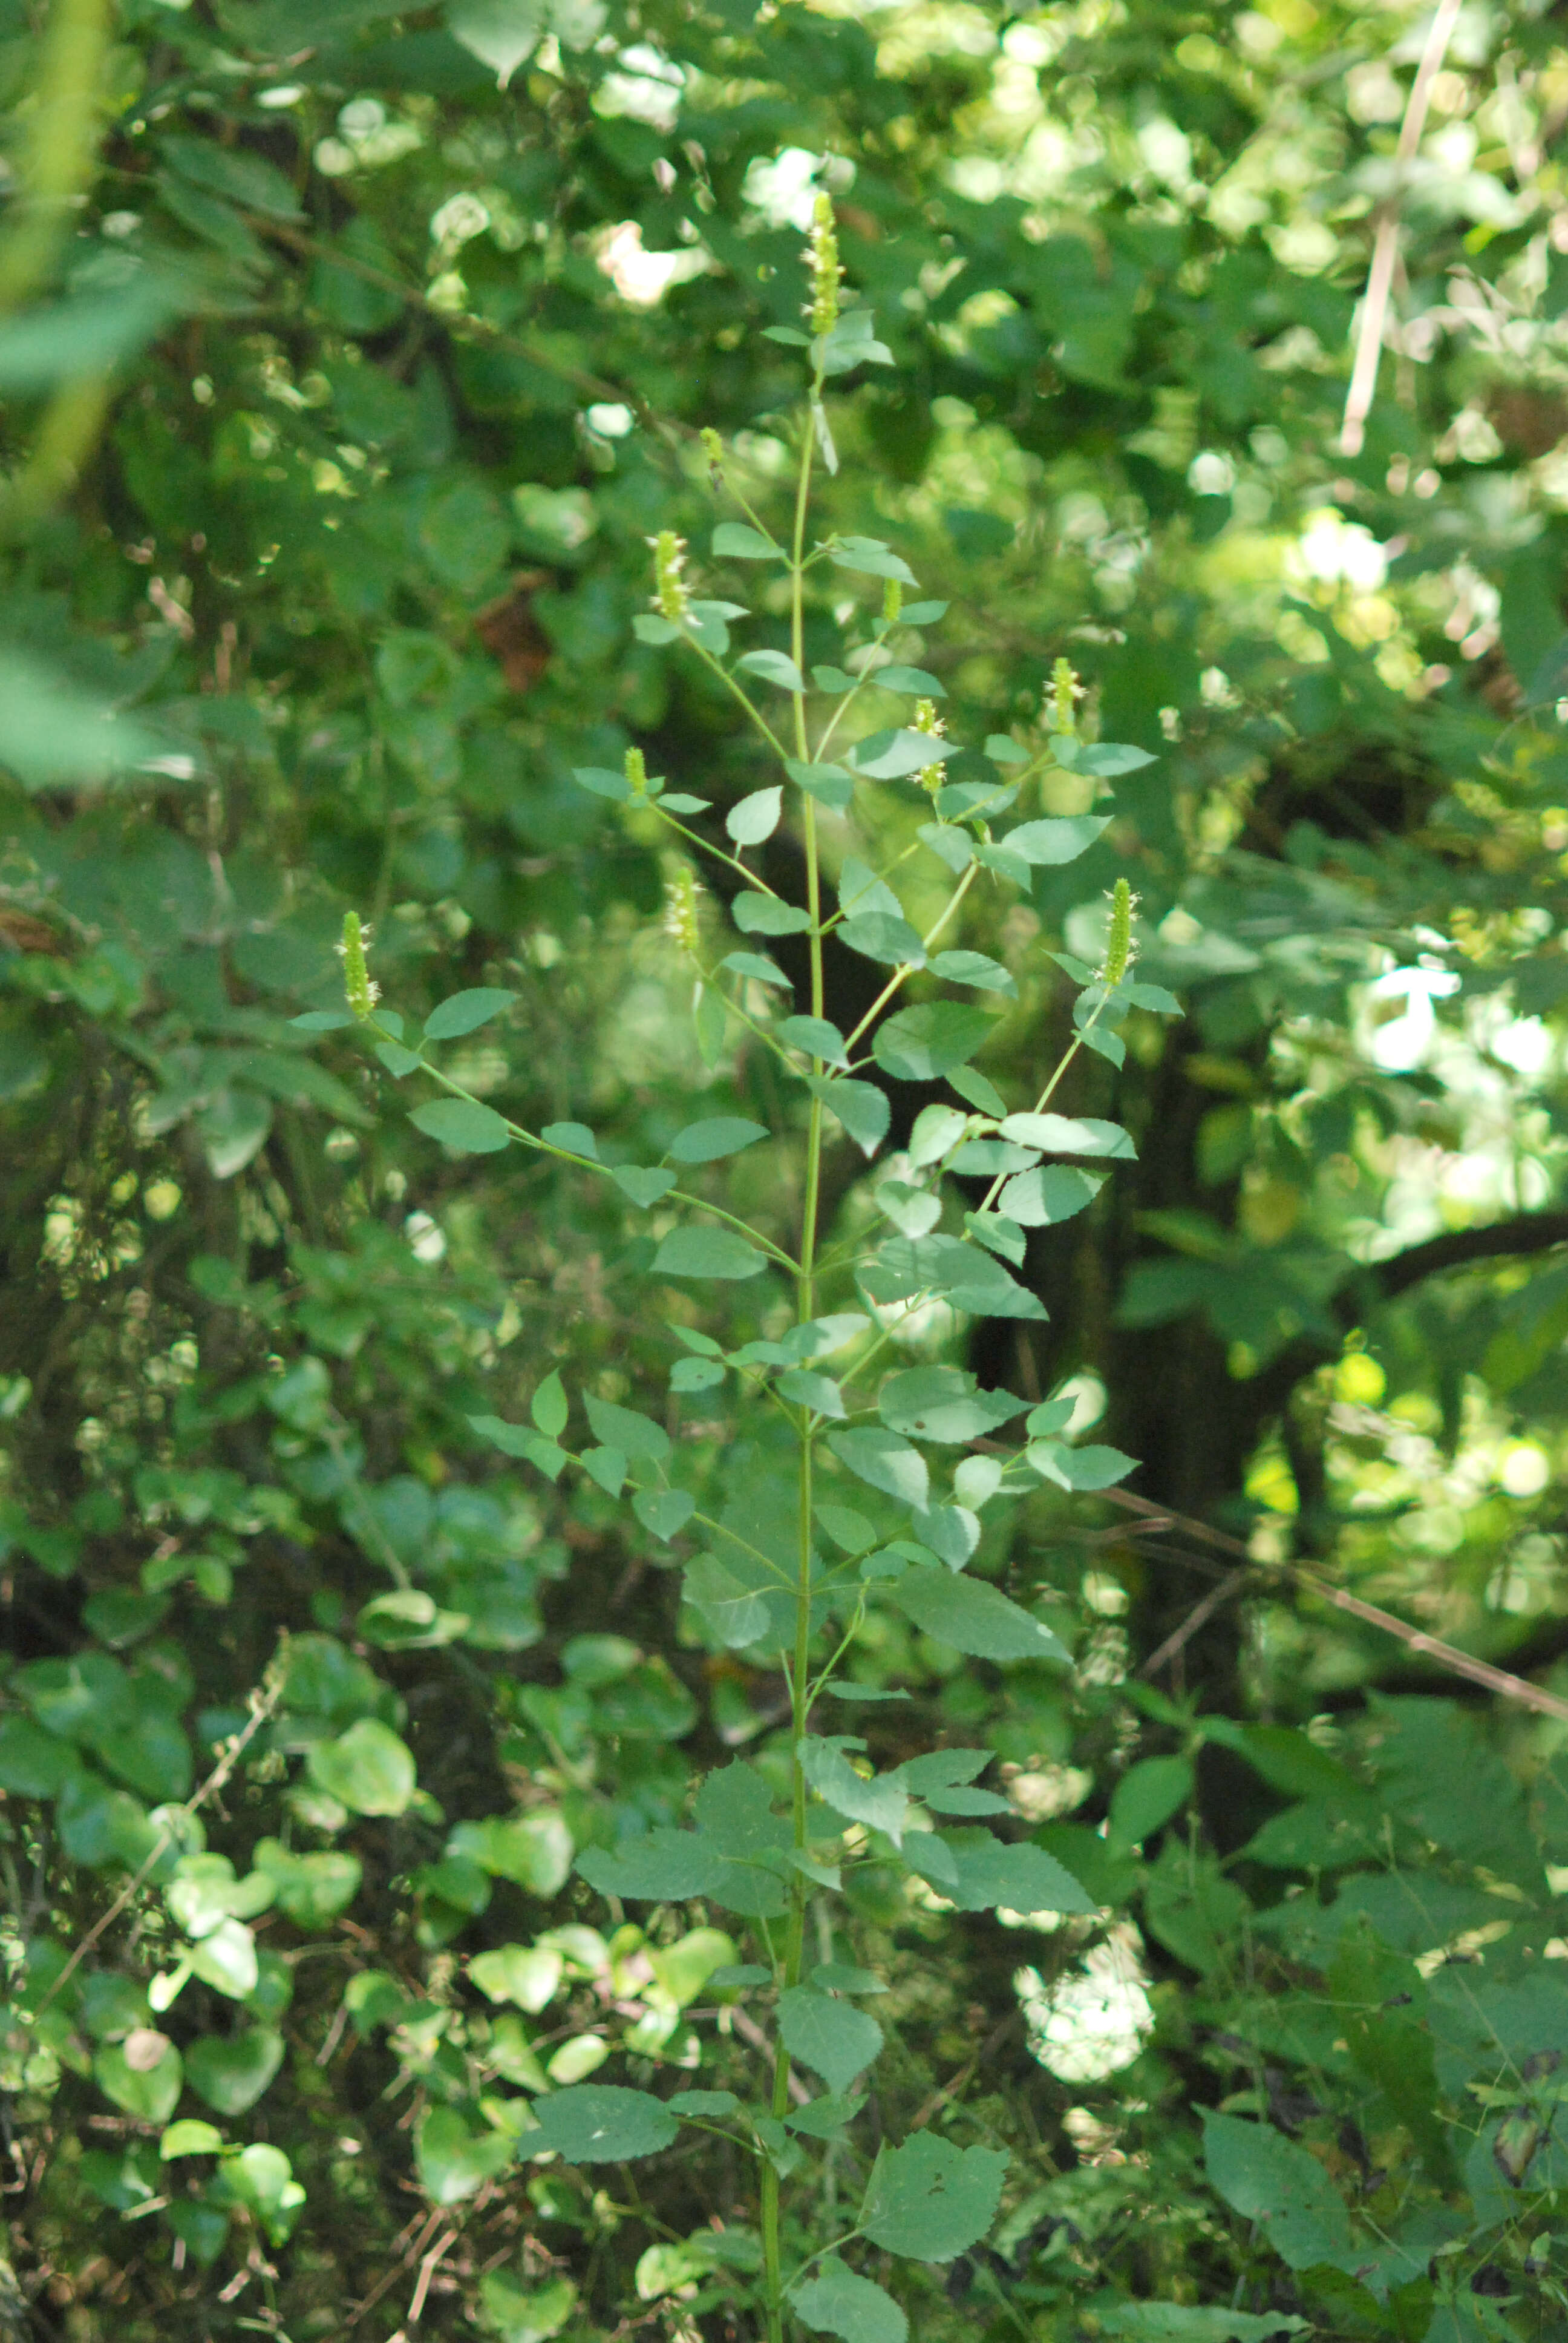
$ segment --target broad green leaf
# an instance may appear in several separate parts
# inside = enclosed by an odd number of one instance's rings
[[[216,2185],[226,2199],[246,2206],[255,2216],[274,2245],[285,2244],[307,2200],[306,2190],[294,2179],[290,2160],[283,2151],[266,2142],[254,2142],[221,2166]]]
[[[122,2042],[103,2046],[93,2060],[94,2077],[107,2097],[138,2121],[160,2127],[167,2124],[178,2101],[185,2078],[181,2053],[165,2035],[141,2026],[126,2035]]]
[[[1091,1202],[1104,1183],[1103,1176],[1087,1173],[1068,1166],[1055,1165],[1025,1169],[1010,1179],[998,1195],[998,1210],[1022,1227],[1055,1225],[1075,1215]]]
[[[636,1516],[651,1534],[664,1542],[669,1541],[684,1528],[696,1509],[696,1499],[682,1488],[658,1492],[641,1491],[633,1497],[633,1509]]]
[[[558,1478],[567,1461],[566,1452],[532,1427],[511,1424],[494,1415],[472,1415],[467,1419],[472,1430],[505,1453],[531,1462],[552,1480]]]
[[[717,1387],[724,1383],[726,1371],[721,1361],[687,1356],[677,1363],[670,1372],[669,1387],[675,1393],[694,1393]]]
[[[787,990],[790,989],[790,980],[774,960],[763,954],[738,951],[728,954],[719,964],[721,969],[750,980]]]
[[[858,1512],[832,1503],[818,1503],[815,1516],[837,1544],[849,1554],[855,1555],[869,1550],[877,1542],[879,1534],[874,1525]]]
[[[1085,816],[1040,820],[1019,825],[1003,836],[1000,842],[1005,850],[1035,866],[1062,865],[1075,860],[1091,846],[1109,826],[1111,816]]]
[[[1233,2311],[1221,2308],[1190,2307],[1151,2301],[1115,2305],[1100,2314],[1102,2331],[1135,2343],[1279,2343],[1279,2338],[1312,2333],[1306,2318],[1277,2312],[1255,2313]]]
[[[975,1007],[939,1001],[900,1011],[877,1028],[872,1047],[877,1063],[894,1079],[920,1082],[933,1081],[965,1062],[981,1048],[993,1031],[992,1016]]]
[[[912,1126],[907,1151],[912,1167],[920,1170],[942,1160],[960,1142],[968,1125],[968,1118],[960,1111],[939,1102],[922,1109]]]
[[[1070,1655],[1050,1629],[985,1581],[928,1568],[916,1568],[892,1583],[886,1589],[887,1597],[933,1640],[973,1655],[1000,1661],[1024,1659],[1067,1661]]]
[[[561,1952],[553,1946],[506,1945],[476,1956],[468,1966],[473,1980],[492,2002],[510,2002],[533,2016],[544,2008],[554,1996],[563,1976],[564,1961]]]
[[[733,2093],[727,2090],[707,2090],[699,2089],[675,2093],[667,2103],[671,2111],[684,2118],[694,2117],[718,2118],[741,2111],[742,2103]],[[761,1976],[766,1981],[769,1973],[762,1970]]]
[[[1025,1453],[1028,1462],[1041,1476],[1066,1489],[1090,1491],[1113,1486],[1137,1468],[1137,1461],[1114,1447],[1095,1443],[1074,1449],[1057,1440],[1031,1442]]]
[[[902,917],[872,910],[843,920],[838,930],[839,940],[848,949],[884,965],[906,965],[918,970],[925,964],[925,949],[918,931]]]
[[[964,2150],[930,2131],[921,2131],[890,2152],[883,2150],[874,2166],[860,2214],[860,2227],[871,2242],[894,2254],[930,2262],[949,2262],[978,2242],[991,2227],[1009,2163],[1007,2153],[975,2147]]]
[[[837,1027],[827,1020],[809,1015],[793,1015],[781,1021],[774,1030],[779,1040],[829,1065],[841,1066],[849,1062],[843,1037]]]
[[[712,534],[711,550],[716,558],[749,559],[789,559],[786,551],[753,528],[739,523],[725,522],[718,525]]]
[[[460,1037],[478,1029],[511,1005],[519,996],[514,991],[495,988],[477,988],[457,993],[437,1005],[425,1021],[424,1032],[426,1040],[441,1041]]]
[[[984,745],[984,753],[995,762],[1004,765],[1027,764],[1030,760],[1028,752],[1010,735],[991,734],[987,737]]]
[[[623,773],[608,768],[573,768],[573,779],[578,785],[591,793],[618,803],[628,803],[631,798],[630,788]]]
[[[530,1404],[530,1413],[538,1431],[549,1440],[558,1440],[568,1419],[568,1403],[558,1372],[552,1372],[535,1390]]]
[[[548,2343],[566,2326],[577,2303],[578,2288],[571,2278],[559,2275],[542,2286],[520,2287],[507,2271],[493,2271],[480,2278],[479,2292],[485,2324],[504,2343]]]
[[[266,2027],[251,2027],[231,2037],[206,2036],[194,2043],[186,2052],[186,2079],[196,2095],[218,2114],[232,2117],[243,2114],[261,2097],[282,2065],[285,2049],[283,2035]]]
[[[552,17],[548,0],[449,0],[446,11],[447,27],[454,38],[496,74],[498,88],[507,89],[514,73],[532,54]]]
[[[830,2256],[819,2266],[815,2275],[798,2282],[789,2298],[800,2321],[814,2331],[839,2336],[847,2343],[907,2343],[910,2327],[905,2314],[879,2285],[851,2272],[837,2256]]]
[[[526,2136],[525,2152],[533,2156],[548,2147],[571,2164],[630,2161],[656,2154],[673,2144],[678,2134],[678,2121],[663,2102],[646,2091],[592,2085],[562,2090],[535,2103],[541,2128]]]
[[[611,1177],[617,1186],[638,1209],[647,1211],[678,1184],[678,1175],[667,1169],[657,1167],[618,1166],[612,1169]]]
[[[903,1234],[914,1240],[922,1237],[937,1225],[943,1212],[940,1194],[894,1180],[883,1180],[873,1192],[877,1207]]]
[[[923,1508],[929,1497],[929,1473],[925,1461],[906,1440],[884,1429],[866,1428],[829,1434],[828,1444],[832,1453],[862,1481],[909,1505]]]
[[[745,653],[736,663],[738,672],[756,676],[783,689],[792,692],[803,692],[806,687],[799,669],[789,656],[777,650],[762,649]]]
[[[1051,1113],[1021,1112],[1007,1116],[1000,1124],[1002,1136],[1048,1152],[1095,1156],[1136,1161],[1136,1151],[1128,1133],[1120,1125],[1097,1119],[1069,1118]]]
[[[1348,2269],[1354,2268],[1355,2247],[1345,2206],[1322,2163],[1306,2149],[1266,2124],[1210,2113],[1204,2115],[1204,2157],[1209,2178],[1223,2200],[1246,2221],[1261,2222],[1269,2242],[1291,2268],[1302,2269],[1322,2262]]]
[[[1143,1760],[1132,1766],[1117,1785],[1111,1800],[1109,1838],[1119,1846],[1136,1847],[1171,1818],[1191,1798],[1195,1783],[1191,1762],[1184,1756],[1168,1755]]]
[[[198,2119],[186,2118],[173,2124],[164,2133],[159,2143],[159,2158],[166,2162],[190,2155],[220,2153],[224,2146],[223,2135],[216,2127]]]
[[[20,1716],[12,1715],[0,1722],[0,1788],[23,1797],[36,1798],[55,1795],[80,1762],[67,1743]]]
[[[953,1571],[962,1569],[977,1550],[980,1534],[980,1523],[973,1513],[962,1505],[934,1505],[918,1515],[916,1523],[921,1542]]]
[[[874,779],[897,779],[940,762],[958,752],[960,743],[903,727],[874,733],[857,744],[848,756],[857,773]]]
[[[895,663],[874,670],[872,679],[878,688],[913,697],[942,698],[948,695],[939,679],[924,669]]]
[[[821,2076],[832,2092],[842,2093],[879,2054],[885,2039],[878,2022],[851,2004],[802,1985],[782,1992],[779,2003],[779,2036],[787,2052]]]
[[[885,1425],[896,1433],[947,1444],[958,1444],[983,1436],[1024,1412],[1028,1403],[1003,1392],[980,1392],[968,1372],[950,1366],[909,1369],[888,1377],[878,1394],[878,1411]]]
[[[256,1869],[266,1871],[274,1880],[277,1907],[302,1928],[327,1927],[353,1900],[361,1884],[362,1867],[358,1858],[347,1851],[324,1850],[300,1855],[286,1850],[276,1839],[266,1838],[256,1843],[252,1858]]]
[[[873,1083],[811,1074],[806,1078],[809,1087],[825,1104],[868,1158],[874,1154],[887,1134],[890,1121],[890,1105],[886,1093]]]
[[[845,767],[836,763],[811,763],[786,758],[785,766],[789,778],[809,796],[839,813],[846,811],[853,800],[854,775]]]
[[[450,1834],[446,1851],[448,1857],[467,1861],[487,1873],[507,1879],[545,1901],[557,1894],[569,1875],[573,1852],[572,1833],[563,1815],[556,1809],[540,1807],[522,1815],[462,1823]]]
[[[725,1229],[694,1225],[672,1231],[663,1240],[651,1267],[657,1275],[703,1280],[744,1280],[759,1274],[767,1265],[766,1256],[739,1234]]]
[[[731,839],[741,847],[759,844],[771,835],[779,821],[782,807],[782,787],[774,785],[754,792],[737,802],[726,815],[725,827]]]
[[[649,1417],[600,1398],[590,1393],[584,1393],[583,1403],[596,1437],[606,1445],[618,1449],[628,1459],[661,1463],[669,1456],[671,1444],[668,1433]]]
[[[862,1777],[849,1762],[849,1753],[862,1750],[865,1743],[858,1739],[832,1738],[809,1735],[799,1744],[802,1771],[816,1795],[846,1818],[882,1831],[899,1845],[909,1817],[910,1797],[902,1785],[890,1777]]]
[[[1044,1911],[1088,1916],[1099,1908],[1084,1888],[1056,1858],[1030,1842],[1005,1843],[985,1828],[942,1830],[933,1838],[912,1833],[904,1848],[905,1862],[962,1910],[1006,1909],[1027,1912]]]
[[[967,950],[950,950],[937,953],[928,963],[929,972],[949,981],[1016,997],[1016,981],[1004,966],[986,955]]]
[[[444,1098],[427,1102],[411,1112],[409,1119],[416,1127],[456,1154],[499,1152],[511,1143],[511,1134],[505,1120],[493,1110],[478,1102],[464,1099]]]
[[[696,1164],[735,1154],[769,1135],[766,1127],[746,1118],[731,1116],[708,1118],[687,1126],[676,1135],[666,1153],[678,1162]]]
[[[160,156],[185,180],[249,210],[284,220],[297,220],[301,216],[295,188],[276,164],[248,149],[186,136],[166,137],[161,142]]]
[[[0,761],[30,792],[116,779],[146,766],[167,751],[167,741],[146,723],[114,708],[106,699],[89,695],[29,652],[0,646],[0,702],[6,709],[5,737],[0,747]],[[191,759],[182,760],[194,774]]]
[[[397,1816],[406,1811],[417,1788],[415,1761],[407,1745],[394,1731],[373,1718],[362,1718],[337,1739],[313,1744],[307,1755],[307,1771],[317,1785],[355,1814]]]
[[[770,1613],[762,1594],[741,1584],[714,1555],[701,1555],[688,1567],[683,1583],[683,1597],[698,1611],[726,1648],[745,1649],[759,1642],[770,1630]]]
[[[105,376],[158,333],[187,304],[176,295],[173,277],[144,270],[116,291],[86,294],[9,318],[0,327],[0,395],[8,398],[32,397],[57,384]]]
[[[540,1133],[541,1138],[551,1147],[594,1161],[598,1160],[598,1151],[596,1136],[589,1127],[576,1121],[545,1124]]]
[[[513,2160],[513,2143],[505,2134],[494,2131],[472,2132],[456,2107],[437,2105],[427,2111],[416,2133],[415,2159],[419,2179],[427,2196],[437,2205],[453,2205],[477,2193],[486,2180],[494,2177]]]
[[[779,1376],[775,1387],[781,1396],[829,1418],[842,1419],[847,1412],[839,1385],[829,1377],[807,1369],[792,1368]]]
[[[240,1921],[232,1918],[224,1920],[191,1947],[186,1956],[193,1974],[227,1998],[243,2000],[255,1991],[258,1981],[258,1964],[253,1932]]]
[[[880,541],[857,536],[849,536],[830,540],[829,558],[835,567],[858,573],[895,579],[912,588],[918,583],[907,564]]]
[[[736,924],[742,931],[777,936],[808,931],[811,925],[809,911],[787,902],[775,896],[746,892],[735,897],[730,908]]]
[[[1151,753],[1129,745],[1103,743],[1076,744],[1071,761],[1071,769],[1100,779],[1112,778],[1144,767],[1156,760]],[[1067,762],[1061,752],[1064,744],[1058,742],[1057,747],[1058,761]]]
[[[658,1826],[639,1835],[622,1840],[614,1849],[588,1848],[578,1856],[576,1868],[598,1892],[628,1900],[681,1902],[714,1892],[723,1881],[727,1856],[712,1838],[698,1832]]]

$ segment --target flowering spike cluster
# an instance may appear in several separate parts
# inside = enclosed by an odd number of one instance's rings
[[[840,264],[831,198],[825,191],[817,193],[809,240],[809,253],[812,299],[808,312],[812,334],[819,337],[830,333],[839,315],[839,292],[843,273]]]
[[[667,887],[667,903],[664,926],[666,934],[686,953],[696,955],[699,938],[698,901],[702,890],[689,870],[683,867]]]
[[[890,627],[899,619],[902,608],[902,586],[900,581],[895,578],[889,578],[884,582],[882,616],[884,624]]]
[[[912,728],[916,732],[931,737],[942,737],[945,732],[945,724],[930,698],[918,700]],[[944,777],[941,764],[937,762],[920,769],[916,775],[917,783],[932,796],[941,785]]]
[[[1139,899],[1132,893],[1126,877],[1119,877],[1111,894],[1111,912],[1105,955],[1100,972],[1100,980],[1110,989],[1121,983],[1127,973],[1134,956],[1131,931],[1132,912]]]
[[[379,988],[369,975],[366,955],[371,931],[362,925],[357,913],[352,910],[345,913],[342,939],[337,949],[344,963],[344,978],[346,1001],[357,1020],[368,1020],[379,997]]]
[[[1076,732],[1076,704],[1083,696],[1083,689],[1070,661],[1064,657],[1055,660],[1052,671],[1049,713],[1051,729],[1057,733],[1070,736]]]
[[[699,431],[699,440],[710,468],[710,472],[716,479],[721,471],[724,453],[722,442],[717,430],[709,426]]]
[[[634,798],[641,798],[646,795],[648,780],[644,754],[639,748],[633,746],[625,750],[624,777]]]
[[[689,591],[682,574],[687,542],[672,530],[666,529],[648,541],[655,552],[655,580],[654,607],[667,620],[678,625],[685,616],[689,601]]]

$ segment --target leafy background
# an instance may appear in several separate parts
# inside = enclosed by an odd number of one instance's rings
[[[641,1233],[620,1202],[542,1164],[444,1153],[353,1048],[289,1023],[336,997],[346,906],[374,920],[377,973],[406,1012],[493,983],[517,993],[463,1048],[465,1079],[529,1127],[579,1116],[633,1160],[657,1157],[695,1096],[778,1121],[765,1061],[716,1084],[693,1032],[689,976],[659,921],[668,871],[651,830],[568,779],[635,742],[722,807],[758,785],[730,704],[703,673],[638,642],[647,538],[675,526],[721,587],[700,426],[732,442],[750,491],[777,512],[789,353],[762,337],[799,319],[813,167],[894,367],[830,403],[840,455],[823,526],[894,539],[947,619],[900,648],[943,679],[953,732],[1037,730],[1053,661],[1082,677],[1091,722],[1154,762],[1120,778],[1106,840],[1072,870],[974,901],[962,940],[1016,973],[989,1067],[1010,1103],[1029,1098],[1067,1033],[1069,992],[1041,947],[1092,953],[1101,890],[1129,870],[1141,896],[1140,973],[1175,990],[1187,1021],[1134,1018],[1121,1068],[1076,1073],[1070,1110],[1124,1121],[1140,1149],[1029,1270],[1049,1322],[933,1317],[915,1351],[1034,1398],[1075,1377],[1081,1422],[1141,1459],[1141,1517],[1107,1498],[1040,1495],[989,1534],[980,1564],[1073,1646],[1072,1676],[1035,1663],[973,1664],[909,1628],[859,1664],[914,1704],[866,1709],[872,1752],[894,1764],[934,1731],[995,1756],[1020,1831],[1083,1877],[1101,1916],[1006,1927],[990,1916],[867,1901],[852,1954],[888,1986],[878,2097],[890,2136],[931,2128],[1011,2159],[991,2242],[900,2284],[917,2332],[1453,2338],[1552,2333],[1563,2311],[1563,403],[1567,71],[1551,13],[1465,6],[1402,179],[1392,162],[1425,18],[1291,1],[1201,13],[1130,0],[1017,15],[960,1],[875,9],[372,1],[5,11],[0,71],[14,214],[2,246],[1,1511],[8,1673],[0,1684],[13,2276],[0,2318],[18,2337],[739,2332],[754,2252],[722,2151],[636,2167],[531,2167],[506,2129],[509,2090],[608,2079],[723,2089],[756,2047],[709,1979],[731,1944],[700,1910],[652,1915],[647,1936],[608,1921],[577,1852],[678,1816],[691,1775],[740,1751],[776,1763],[779,1686],[708,1647],[658,1542],[589,1488],[497,1461],[467,1417],[510,1418],[557,1366],[615,1404],[668,1386],[672,1346],[630,1280]],[[1364,447],[1339,446],[1357,301],[1379,206],[1402,222],[1393,325]],[[1548,1706],[1490,1700],[1322,1591],[1353,1594],[1527,1680]],[[230,1779],[65,1975],[260,1687],[267,1711]],[[694,1393],[670,1421],[721,1499],[767,1471],[718,1443]],[[780,1156],[754,1150],[734,1173],[749,1210],[787,1223]],[[853,1023],[875,975],[830,957],[829,1015]],[[882,1166],[945,1097],[900,1084]],[[834,1209],[864,1211],[862,1159],[832,1159]],[[146,1998],[184,1949],[191,1983],[164,2017]]]

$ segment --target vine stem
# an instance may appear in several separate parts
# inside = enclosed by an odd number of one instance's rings
[[[807,1788],[801,1748],[809,1720],[811,1623],[811,1552],[815,1423],[809,1410],[802,1409],[799,1420],[798,1575],[793,1661],[789,1671],[791,1704],[791,1816],[794,1850],[803,1855],[807,1842]],[[815,1316],[815,1272],[823,1126],[822,1102],[813,1092],[809,1122],[797,1291],[797,1322],[803,1325]],[[783,2279],[779,2215],[779,2175],[771,2159],[766,2159],[761,2173],[761,2212],[768,2343],[783,2343]],[[803,596],[804,554],[815,436],[810,412],[804,420],[791,549],[791,651],[797,673],[803,674]],[[820,1019],[824,1002],[819,863],[815,800],[804,792],[803,828],[808,893],[811,1014]],[[802,1966],[807,1880],[798,1868],[791,1882],[784,1974],[785,1988],[799,1985]],[[789,2062],[781,2038],[776,2052],[770,2109],[775,2121],[782,2120],[789,2106]],[[798,759],[809,762],[804,694],[792,695]],[[819,369],[812,385],[812,402],[820,398],[822,377]],[[819,1075],[823,1063],[813,1059],[813,1071]]]

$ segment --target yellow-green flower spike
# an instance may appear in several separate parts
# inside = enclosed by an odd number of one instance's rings
[[[717,430],[709,426],[699,431],[699,440],[712,471],[717,474],[722,468],[724,454],[722,442]]]
[[[884,582],[882,616],[885,624],[890,626],[898,620],[901,613],[903,591],[901,582],[895,578],[889,578]]]
[[[1101,983],[1113,988],[1123,980],[1133,958],[1131,930],[1132,914],[1137,900],[1125,877],[1118,877],[1111,896],[1111,911],[1105,956],[1100,974]]]
[[[940,739],[945,732],[945,724],[930,699],[921,699],[917,703],[912,728],[916,732]],[[915,777],[920,787],[933,796],[943,782],[943,769],[939,761],[919,769]]]
[[[1083,689],[1070,661],[1065,658],[1059,658],[1053,665],[1049,711],[1051,730],[1071,737],[1076,731],[1076,704],[1083,697]]]
[[[699,941],[699,897],[702,891],[689,869],[683,867],[668,887],[665,931],[682,951],[695,955]]]
[[[345,914],[341,941],[337,948],[344,963],[344,977],[346,1000],[355,1017],[362,1021],[370,1018],[380,990],[369,974],[367,960],[367,947],[370,940],[369,930],[363,927],[357,913],[351,910]]]
[[[625,750],[624,777],[634,798],[640,798],[646,795],[648,780],[644,753],[635,746]]]
[[[672,530],[666,529],[650,540],[655,555],[655,582],[654,605],[660,615],[672,623],[679,624],[684,618],[689,599],[689,592],[681,575],[687,542]]]
[[[809,252],[812,297],[809,315],[812,335],[822,336],[831,332],[839,314],[839,292],[843,273],[840,266],[832,203],[826,191],[816,196],[809,243]]]

